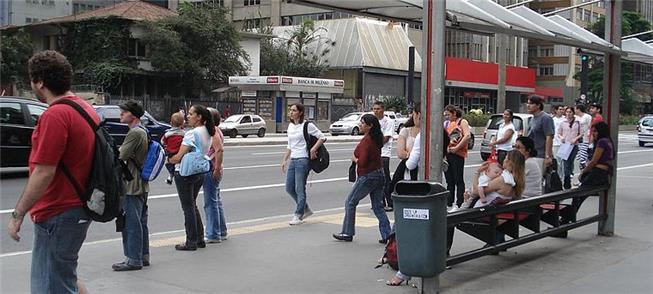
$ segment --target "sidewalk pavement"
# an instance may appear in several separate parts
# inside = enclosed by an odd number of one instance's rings
[[[409,286],[389,287],[384,284],[395,273],[387,267],[373,269],[383,252],[383,245],[379,244],[378,224],[367,203],[358,207],[357,234],[351,243],[336,242],[330,235],[340,231],[343,214],[342,208],[317,212],[302,225],[290,227],[287,223],[291,215],[274,217],[244,224],[230,225],[229,239],[219,244],[208,244],[207,248],[194,252],[175,251],[173,245],[184,240],[183,231],[153,235],[151,239],[151,266],[139,271],[127,272],[113,272],[110,265],[122,259],[122,245],[118,234],[116,239],[85,244],[80,255],[79,277],[92,293],[364,293],[418,293],[417,289]],[[641,177],[619,178],[616,236],[610,237],[597,237],[595,224],[572,230],[567,239],[547,238],[502,252],[499,256],[487,256],[457,265],[440,275],[441,293],[649,293],[653,286],[653,236],[650,229],[653,218],[650,194],[645,192],[648,187]],[[2,257],[1,293],[27,293],[29,288],[29,254]],[[457,231],[452,254],[482,246],[479,242]],[[597,210],[597,198],[589,198],[583,206],[586,213]],[[652,167],[643,171],[650,175]]]

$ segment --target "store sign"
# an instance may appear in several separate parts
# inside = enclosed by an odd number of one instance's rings
[[[342,80],[321,79],[296,77],[274,76],[257,76],[253,77],[247,76],[233,76],[229,78],[229,85],[257,85],[282,84],[315,87],[329,87],[344,88],[344,81]]]
[[[234,77],[229,77],[229,84],[232,85],[239,85],[262,84],[266,84],[268,83],[267,78],[269,77],[261,76],[263,77],[257,76],[232,76]]]

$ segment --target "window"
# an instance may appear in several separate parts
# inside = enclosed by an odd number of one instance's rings
[[[120,122],[120,109],[118,108],[105,108],[105,111],[101,113],[101,119],[107,122],[121,123]]]
[[[242,124],[246,123],[250,123],[252,122],[250,116],[244,116],[240,122]]]
[[[129,41],[128,47],[129,51],[128,52],[128,56],[135,57],[147,57],[146,52],[146,47],[140,40],[132,38]]]
[[[318,101],[317,104],[318,111],[318,115],[317,120],[328,120],[329,118],[329,109],[330,109],[328,101]]]
[[[247,6],[260,5],[260,0],[244,0],[244,6]]]
[[[32,18],[27,17],[25,20],[25,23],[28,24],[32,23]]]
[[[27,106],[29,113],[30,118],[33,125],[36,125],[37,122],[42,113],[47,109],[43,107],[31,104],[27,104]]]
[[[593,12],[592,15],[592,22],[596,22],[598,20],[599,16],[600,15],[596,12]]]
[[[80,8],[79,3],[74,3],[73,6],[73,14],[78,14],[80,12]]]
[[[578,20],[582,20],[583,18],[583,9],[576,9],[576,19]]]
[[[536,48],[529,48],[528,51],[528,56],[532,58],[534,57],[538,57],[537,51],[539,50]]]
[[[583,20],[589,22],[591,17],[591,11],[587,10],[584,10]]]
[[[23,125],[25,124],[24,116],[22,112],[21,103],[13,103],[5,102],[0,104],[0,123]]]
[[[257,117],[253,117],[253,122],[257,123],[255,122],[260,122],[263,120],[261,118]]]
[[[540,65],[539,68],[538,75],[541,76],[552,76],[553,74],[553,65]]]
[[[546,47],[540,47],[540,57],[545,57],[554,56],[554,50],[553,46],[548,46]]]

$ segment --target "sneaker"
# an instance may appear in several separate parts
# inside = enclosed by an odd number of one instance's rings
[[[448,209],[448,213],[452,213],[465,209],[462,207],[453,206],[449,211]]]
[[[225,236],[220,236],[220,240],[223,241],[229,240],[228,239],[227,235],[223,235]]]
[[[221,238],[217,237],[219,238],[213,239],[206,239],[206,243],[209,244],[221,243]]]
[[[291,221],[289,221],[289,225],[297,225],[301,224],[302,220],[301,222],[301,217],[297,215],[294,215]]]
[[[466,209],[470,208],[471,204],[471,200],[470,202],[465,201],[460,207],[460,209]]]
[[[115,271],[126,271],[141,270],[143,266],[141,265],[133,265],[129,264],[126,262],[121,262],[112,265],[112,269]]]
[[[172,185],[173,181],[172,177],[168,177],[165,181],[168,185]]]
[[[447,212],[451,212],[451,211],[453,208],[453,206],[447,206]]]
[[[303,215],[301,216],[301,220],[304,220],[312,215],[313,215],[313,213],[311,209],[310,208],[306,208]]]

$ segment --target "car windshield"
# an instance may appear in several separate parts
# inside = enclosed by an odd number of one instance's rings
[[[653,127],[653,118],[647,118],[645,119],[641,122],[642,127],[643,126],[648,127]]]
[[[242,116],[243,115],[231,115],[233,116],[229,116],[224,122],[239,122]]]
[[[341,118],[342,121],[357,121],[359,119],[360,115],[361,114],[355,113],[350,113]]]
[[[503,123],[503,116],[501,115],[493,115],[490,120],[490,123],[487,129],[490,130],[498,130],[500,124]],[[514,115],[513,119],[513,123],[517,131],[522,130],[522,119]]]

